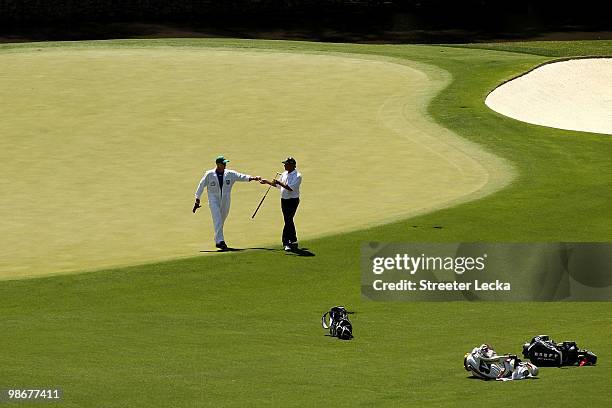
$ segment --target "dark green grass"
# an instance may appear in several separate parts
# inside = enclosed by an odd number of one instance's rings
[[[551,57],[569,57],[592,56],[611,56],[610,51],[610,40],[594,40],[590,41],[543,41],[521,42],[497,43],[489,43],[469,44],[461,45],[461,47],[487,49],[539,55]]]
[[[0,387],[60,386],[65,390],[65,407],[204,406],[490,406],[492,402],[546,406],[607,405],[612,375],[608,351],[612,349],[610,303],[377,303],[360,300],[359,247],[365,241],[610,241],[612,237],[612,139],[608,136],[562,131],[524,124],[489,111],[483,103],[484,96],[498,84],[548,59],[520,53],[427,46],[370,46],[241,41],[174,41],[155,44],[241,46],[317,51],[378,53],[435,64],[453,73],[454,83],[432,102],[430,113],[442,124],[511,161],[520,175],[510,187],[483,199],[397,223],[301,243],[317,256],[297,257],[278,251],[249,251],[79,275],[0,283]],[[501,352],[519,352],[522,342],[541,332],[560,340],[572,339],[600,354],[599,366],[574,369],[543,369],[539,380],[504,384],[470,380],[462,367],[463,353],[485,341]],[[341,303],[356,311],[353,317],[356,338],[349,343],[326,337],[318,322],[325,309]],[[603,53],[612,54],[612,42],[597,42]],[[113,45],[148,46],[149,42],[114,42]]]

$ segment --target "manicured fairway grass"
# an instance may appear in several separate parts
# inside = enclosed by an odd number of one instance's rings
[[[499,43],[484,43],[461,45],[458,47],[478,48],[538,55],[550,57],[573,57],[596,56],[610,56],[610,40],[593,40],[591,41],[543,41],[521,42]]]
[[[1,331],[2,335],[0,387],[62,386],[66,396],[62,406],[80,407],[161,406],[489,406],[493,403],[527,403],[538,406],[607,405],[612,371],[607,352],[612,349],[610,304],[604,303],[378,303],[362,301],[359,294],[359,245],[366,241],[610,241],[612,208],[612,139],[605,136],[556,130],[523,124],[489,111],[482,102],[487,93],[499,83],[546,60],[542,57],[520,53],[428,46],[370,46],[238,41],[178,41],[165,44],[248,47],[381,54],[435,65],[453,74],[453,82],[430,104],[429,113],[443,126],[509,160],[519,173],[512,185],[499,192],[469,203],[388,225],[302,242],[316,257],[296,257],[279,251],[255,250],[77,275],[0,283]],[[559,340],[572,339],[596,352],[601,359],[598,367],[542,370],[538,380],[513,383],[486,383],[469,379],[462,367],[463,353],[485,341],[501,352],[519,352],[522,342],[541,332]],[[343,343],[324,336],[319,324],[320,314],[337,303],[352,308],[356,339]],[[599,43],[598,47],[612,53],[612,43]],[[129,41],[129,46],[148,44]]]

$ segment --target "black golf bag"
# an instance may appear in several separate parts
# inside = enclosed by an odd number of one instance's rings
[[[558,367],[562,366],[585,365],[595,365],[598,357],[593,353],[584,349],[579,349],[576,343],[572,341],[565,341],[557,344],[546,335],[540,335],[533,338],[530,343],[525,343],[523,347],[523,356],[538,366],[554,366]]]
[[[330,311],[325,313],[322,317],[322,327],[329,330],[329,335],[344,340],[349,340],[353,338],[352,329],[352,325],[348,317],[349,312],[342,306],[331,307]]]

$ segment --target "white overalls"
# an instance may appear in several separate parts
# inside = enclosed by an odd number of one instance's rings
[[[209,206],[213,220],[215,235],[215,241],[217,244],[224,241],[223,228],[224,223],[229,213],[231,198],[231,189],[236,181],[248,182],[251,176],[239,173],[232,170],[224,170],[223,181],[223,187],[220,189],[218,177],[214,168],[207,171],[202,178],[197,188],[195,195],[195,199],[200,199],[205,187],[207,188]]]

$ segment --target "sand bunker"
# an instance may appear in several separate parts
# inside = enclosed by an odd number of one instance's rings
[[[608,134],[612,134],[612,58],[597,58],[593,59],[582,59],[551,63],[538,68],[495,89],[486,99],[485,103],[493,110],[506,116],[529,123],[562,129]]]

